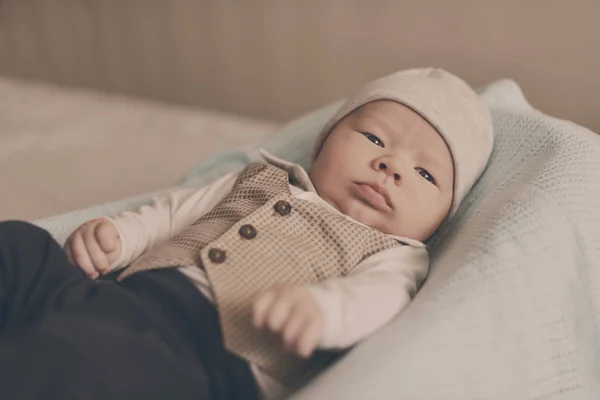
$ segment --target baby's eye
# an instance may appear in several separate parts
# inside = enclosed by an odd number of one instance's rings
[[[426,170],[422,168],[417,168],[417,170],[422,177],[432,183],[435,184],[435,180],[433,176]]]
[[[380,147],[385,147],[383,142],[376,136],[367,132],[363,132],[365,133],[362,133],[366,138],[376,145]]]

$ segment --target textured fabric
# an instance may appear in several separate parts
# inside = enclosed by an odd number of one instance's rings
[[[433,125],[445,140],[452,154],[455,174],[453,198],[448,217],[455,213],[464,197],[478,178],[488,162],[493,143],[493,133],[490,113],[485,104],[474,91],[462,79],[443,70],[434,68],[424,68],[400,71],[368,83],[351,95],[323,128],[316,143],[313,158],[317,157],[331,131],[340,120],[362,105],[377,100],[392,100],[410,107]]]
[[[321,368],[330,359],[330,354],[318,353],[309,361],[302,360],[293,354],[282,350],[278,342],[267,332],[256,330],[251,324],[251,304],[259,292],[280,283],[295,284],[312,284],[334,277],[346,276],[363,260],[372,254],[400,245],[397,241],[378,231],[350,221],[340,215],[333,214],[319,205],[292,196],[289,187],[288,172],[267,164],[252,164],[240,174],[231,192],[211,211],[200,218],[187,229],[138,259],[118,277],[126,283],[127,277],[140,271],[163,268],[197,265],[206,270],[218,309],[226,348],[258,366],[283,383],[293,384]],[[222,253],[218,259],[211,255],[217,249]]]
[[[271,174],[261,182],[264,185],[240,185],[257,176],[265,177],[266,164],[264,165],[251,165],[240,173],[234,185],[234,189],[212,210],[194,222],[180,233],[169,239],[167,243],[141,256],[119,276],[118,280],[123,280],[128,276],[139,271],[170,267],[177,267],[202,266],[202,261],[197,252],[228,231],[237,222],[249,215],[276,195],[285,191],[289,192],[286,174],[282,170],[280,174]]]

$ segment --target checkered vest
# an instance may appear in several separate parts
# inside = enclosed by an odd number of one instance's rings
[[[288,173],[274,166],[263,164],[252,164],[240,173],[230,193],[213,209],[180,233],[143,255],[120,274],[119,281],[137,272],[162,268],[196,266],[205,270],[212,288],[223,334],[224,344],[228,350],[256,365],[283,383],[290,384],[319,370],[329,362],[332,353],[318,352],[308,360],[304,360],[281,348],[269,332],[256,330],[251,323],[251,304],[258,293],[277,284],[313,284],[329,278],[346,276],[364,259],[373,254],[401,244],[377,230],[358,224],[315,203],[293,197],[289,187]]]

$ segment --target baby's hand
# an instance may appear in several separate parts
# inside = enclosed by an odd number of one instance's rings
[[[279,336],[286,347],[303,358],[308,358],[314,351],[322,334],[324,324],[322,311],[314,298],[308,290],[302,286],[282,285],[268,290],[260,295],[253,303],[252,317],[254,326],[258,328],[266,327],[273,333]]]
[[[83,224],[75,231],[71,235],[68,239],[65,246],[65,250],[67,257],[72,264],[78,267],[88,276],[94,279],[103,274],[109,272],[111,264],[119,258],[121,253],[121,244],[118,232],[116,228],[111,222],[104,219],[94,219]]]

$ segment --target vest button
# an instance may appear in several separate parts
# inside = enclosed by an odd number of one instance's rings
[[[219,264],[224,262],[226,258],[225,251],[222,250],[217,248],[211,248],[209,251],[208,255],[210,260],[215,263]]]
[[[239,230],[239,234],[244,238],[247,239],[251,239],[255,238],[257,234],[257,230],[251,225],[250,224],[246,224],[246,225],[241,226]]]
[[[279,214],[283,216],[287,215],[291,212],[292,208],[292,207],[289,202],[283,200],[279,200],[274,206],[275,211]]]

